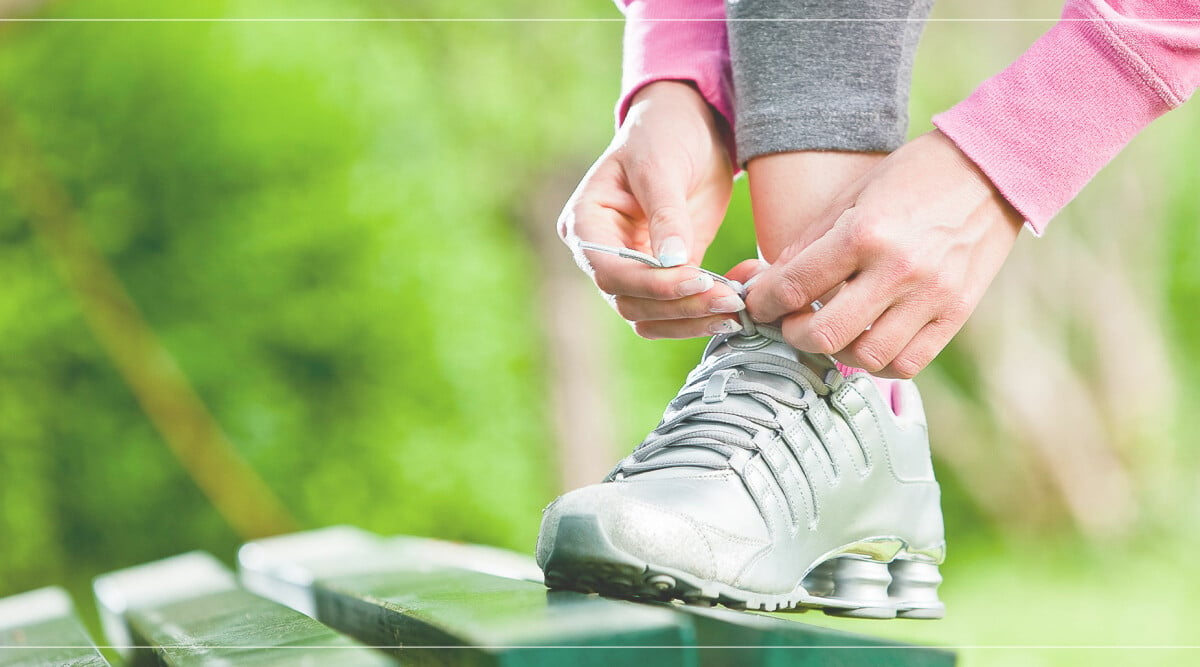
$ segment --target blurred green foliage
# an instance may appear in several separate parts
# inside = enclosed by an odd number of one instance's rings
[[[233,441],[305,526],[348,521],[377,530],[458,537],[528,549],[536,534],[536,516],[557,488],[547,473],[548,443],[539,333],[530,304],[530,256],[511,214],[531,174],[594,151],[608,133],[613,86],[581,86],[579,81],[614,80],[618,62],[593,54],[612,51],[619,24],[584,25],[569,46],[533,24],[118,24],[58,23],[5,26],[0,54],[0,96],[68,189],[84,220],[151,323]],[[0,590],[12,591],[77,572],[95,572],[200,546],[227,555],[238,542],[174,461],[93,338],[8,192],[0,200],[0,269],[6,279],[0,315],[7,333],[0,361],[1,467]],[[159,14],[161,3],[60,3],[45,8],[49,15]],[[354,13],[347,3],[317,3],[314,12]],[[273,11],[229,3],[227,15]]]
[[[546,180],[578,177],[608,141],[619,74],[619,22],[515,23],[0,23],[0,105],[37,147],[144,314],[232,441],[305,528],[345,522],[380,532],[441,536],[532,550],[542,506],[558,493],[545,336],[535,302],[538,259],[528,229],[552,234],[553,214],[527,222]],[[98,573],[199,547],[229,558],[239,541],[173,458],[92,334],[12,194],[10,174],[0,174],[0,487],[0,595],[66,581],[82,596],[88,579]],[[1017,606],[1038,594],[1066,604],[1099,605],[1125,566],[1113,561],[1152,567],[1163,552],[1137,550],[1142,531],[1120,545],[1079,541],[1062,520],[1049,528],[1066,533],[1036,559],[1022,561],[1045,545],[1046,530],[998,520],[979,504],[970,480],[942,470],[952,551],[947,594],[957,625],[930,625],[918,638],[941,643],[1052,642],[1046,635],[989,625],[989,586],[1004,587],[1003,604]],[[408,2],[349,1],[279,2],[124,2],[63,0],[32,8],[36,16],[274,16],[619,17],[606,1]],[[1151,139],[1142,155],[1165,155],[1162,241],[1169,257],[1152,284],[1163,288],[1170,349],[1184,359],[1199,359],[1197,242],[1196,151]],[[611,315],[602,334],[614,345],[613,391],[619,441],[631,445],[643,437],[701,350],[702,342],[638,341]],[[999,41],[991,55],[947,63],[938,56],[953,43],[943,28],[923,48],[914,94],[914,131],[1022,48],[1021,41]],[[707,265],[722,271],[755,252],[744,181]],[[954,345],[934,371],[945,390],[984,406],[971,351]],[[1173,481],[1196,479],[1196,452],[1183,447]],[[1155,545],[1195,544],[1177,528],[1152,534]],[[1184,588],[1158,611],[1178,617],[1187,606]],[[1187,629],[1170,625],[1147,641],[1177,642]],[[1105,643],[1104,632],[1063,634],[1064,641]],[[1166,415],[1171,434],[1188,433],[1192,423]],[[1200,146],[1200,134],[1174,121],[1189,146]],[[1179,505],[1161,524],[1191,515]],[[1187,382],[1182,400],[1196,400],[1196,384]],[[1007,665],[1005,654],[979,658]]]

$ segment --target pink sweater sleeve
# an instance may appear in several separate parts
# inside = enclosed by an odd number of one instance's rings
[[[732,82],[725,19],[724,0],[616,0],[626,15],[624,36],[622,90],[616,110],[618,127],[623,121],[636,92],[649,83],[662,80],[684,80],[693,82],[701,94],[724,118],[731,129],[734,122]],[[733,146],[730,140],[731,158]]]
[[[1200,0],[1067,0],[1061,21],[1004,71],[982,84],[969,98],[933,119],[934,124],[986,173],[1004,197],[1023,215],[1033,230],[1040,234],[1049,220],[1144,127],[1164,113],[1184,103],[1200,82]]]

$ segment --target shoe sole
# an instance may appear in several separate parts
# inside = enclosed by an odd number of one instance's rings
[[[560,519],[552,550],[544,566],[545,582],[548,587],[626,598],[663,601],[677,599],[689,604],[769,611],[804,611],[821,608],[828,615],[877,619],[901,618],[936,619],[944,617],[944,605],[937,597],[937,587],[942,581],[937,564],[908,558],[907,544],[893,537],[880,538],[899,547],[890,558],[883,560],[868,559],[858,555],[843,555],[850,551],[879,551],[875,549],[854,549],[859,543],[848,545],[812,569],[795,590],[783,595],[763,594],[704,579],[683,571],[646,562],[622,551],[614,546],[594,516],[565,516]]]

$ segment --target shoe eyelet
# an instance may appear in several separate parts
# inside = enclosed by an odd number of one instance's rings
[[[756,334],[752,336],[732,335],[724,343],[735,349],[742,350],[755,350],[763,348],[774,342],[769,338],[760,334]]]

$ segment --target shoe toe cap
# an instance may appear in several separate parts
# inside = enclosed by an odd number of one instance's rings
[[[545,514],[538,546],[538,562],[544,569],[552,559],[619,561],[640,567],[647,566],[673,568],[707,579],[724,578],[737,571],[751,554],[762,548],[766,542],[756,536],[737,534],[699,519],[697,503],[660,502],[658,498],[664,490],[644,487],[640,484],[608,483],[583,488],[564,495],[548,508]],[[742,527],[753,524],[743,516]]]

